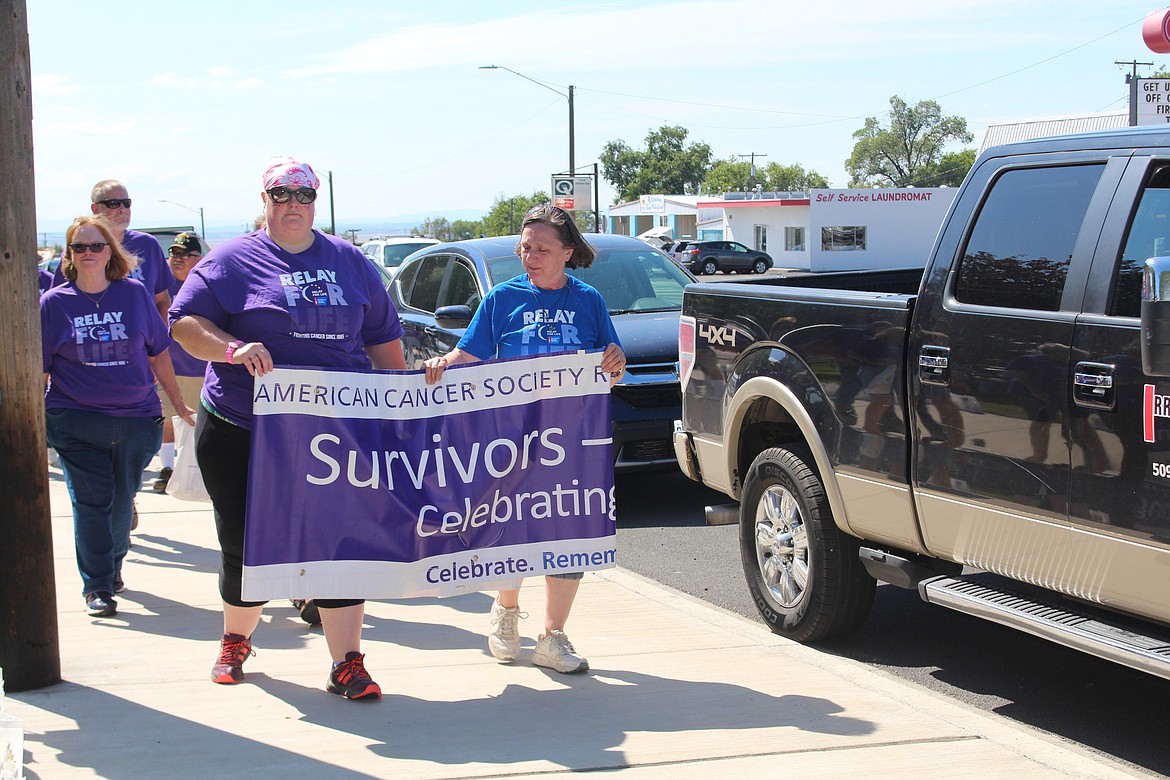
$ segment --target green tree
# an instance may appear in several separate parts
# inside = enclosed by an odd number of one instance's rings
[[[782,192],[806,192],[812,189],[829,187],[829,182],[824,176],[814,171],[807,171],[799,164],[785,165],[775,162],[757,168],[754,181],[752,177],[750,163],[731,158],[715,162],[705,179],[705,186],[714,193],[745,191],[757,185],[764,190]]]
[[[761,178],[761,183],[765,189],[772,191],[807,192],[812,189],[829,188],[829,182],[824,176],[812,170],[807,171],[799,164],[783,165],[775,162],[771,162],[757,170],[757,177]]]
[[[965,119],[955,116],[943,117],[939,104],[933,101],[922,101],[911,107],[896,95],[890,98],[889,127],[884,129],[875,117],[866,118],[864,127],[852,134],[857,141],[845,165],[851,177],[850,187],[879,186],[901,187],[915,185],[925,186],[920,180],[925,174],[938,173],[946,145],[954,140],[969,144],[973,139]]]
[[[551,198],[548,192],[540,191],[535,191],[530,195],[517,195],[508,197],[501,193],[497,196],[488,213],[482,220],[483,231],[487,236],[510,235],[519,233],[519,228],[525,214],[534,206],[551,202]]]
[[[713,193],[738,192],[746,191],[749,187],[749,181],[751,174],[751,165],[747,162],[731,158],[724,160],[719,160],[714,163],[705,178],[704,184],[708,191]]]
[[[915,186],[932,187],[939,187],[943,186],[956,187],[961,184],[966,174],[973,165],[977,156],[977,152],[973,147],[956,152],[945,153],[936,165],[928,166],[918,178]]]
[[[456,220],[451,223],[451,240],[465,240],[478,237],[483,233],[483,224],[481,220]]]
[[[412,235],[432,237],[441,241],[447,241],[451,240],[451,226],[449,220],[444,217],[428,217],[421,226],[411,230]]]
[[[704,142],[686,143],[688,131],[680,126],[663,125],[660,129],[648,131],[643,149],[633,149],[621,140],[607,142],[600,156],[603,178],[614,186],[620,201],[633,200],[644,194],[697,194],[711,166],[711,148]]]

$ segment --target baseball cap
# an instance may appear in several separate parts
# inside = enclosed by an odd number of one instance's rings
[[[188,253],[202,254],[202,249],[199,238],[196,234],[189,232],[184,232],[178,234],[169,248],[179,247],[183,252]]]

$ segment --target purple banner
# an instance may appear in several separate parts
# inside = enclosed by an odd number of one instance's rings
[[[609,377],[599,370],[601,352],[581,353],[486,362],[449,368],[440,383],[426,386],[422,372],[362,372],[280,368],[255,381],[243,593],[246,600],[285,598],[388,598],[451,594],[513,585],[520,577],[607,568],[616,565]]]

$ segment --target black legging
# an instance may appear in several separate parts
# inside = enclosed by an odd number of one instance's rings
[[[241,597],[243,556],[250,442],[250,431],[222,420],[211,413],[200,403],[195,435],[197,460],[208,492],[212,499],[218,539],[221,549],[221,563],[219,575],[220,594],[226,604],[241,607],[262,606],[265,602],[245,602]],[[362,599],[318,599],[314,602],[322,609],[347,607],[362,604]]]

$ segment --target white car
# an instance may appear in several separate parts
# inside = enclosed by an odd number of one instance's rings
[[[398,236],[373,239],[361,244],[361,251],[376,264],[384,268],[392,275],[396,273],[404,258],[420,249],[441,243],[440,241],[431,238],[408,236]]]

